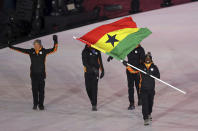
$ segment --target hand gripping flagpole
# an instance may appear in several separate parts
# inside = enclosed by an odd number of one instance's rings
[[[124,61],[128,64],[127,65],[145,74],[146,74],[155,79],[168,86],[184,94],[186,94],[186,92],[180,89],[175,87],[176,86],[173,86],[166,82],[152,75],[147,74],[146,72],[132,65],[125,61],[125,60],[120,60],[120,62],[124,62]],[[77,37],[73,36],[74,39],[77,39]]]
[[[167,85],[172,88],[184,94],[186,94],[186,92],[180,89],[175,87],[175,86],[170,85],[169,83],[165,82],[162,80],[152,75],[147,74],[146,72],[132,65],[127,62],[127,65],[145,74],[146,74],[155,79],[166,85]],[[123,62],[124,60],[120,60],[120,62]],[[126,62],[127,61],[125,61],[125,62]]]

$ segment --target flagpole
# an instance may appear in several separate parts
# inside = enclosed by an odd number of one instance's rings
[[[146,74],[155,79],[166,85],[167,85],[172,88],[184,94],[186,94],[186,92],[174,86],[173,86],[170,84],[152,75],[147,74],[146,72],[132,65],[127,62],[127,65],[145,74]],[[120,62],[123,62],[124,60],[120,60]],[[125,62],[126,62],[127,61],[125,61]]]

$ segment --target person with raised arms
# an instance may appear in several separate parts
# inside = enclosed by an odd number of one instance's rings
[[[43,48],[41,41],[42,40],[35,40],[34,43],[34,48],[29,49],[25,49],[17,47],[15,47],[9,44],[9,48],[10,48],[19,52],[29,55],[31,60],[30,73],[31,81],[32,85],[33,103],[33,110],[37,110],[37,108],[38,106],[40,110],[44,110],[44,106],[45,88],[45,81],[46,75],[45,64],[46,56],[53,53],[57,51],[58,45],[58,39],[57,35],[53,35],[54,44],[53,48],[47,49]]]

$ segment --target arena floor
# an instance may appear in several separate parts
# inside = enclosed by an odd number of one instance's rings
[[[83,74],[83,67],[81,61],[81,52],[84,46],[83,44],[71,38],[74,36],[80,36],[92,29],[100,25],[111,22],[117,19],[102,22],[58,33],[60,46],[57,53],[52,55],[48,56],[47,61],[46,98],[46,111],[33,111],[32,108],[31,82],[29,76],[29,69],[30,61],[28,56],[11,50],[7,48],[0,50],[0,131],[138,131],[198,131],[198,42],[198,2],[193,3],[185,4],[138,14],[132,16],[137,23],[139,27],[147,27],[151,29],[153,34],[142,42],[146,50],[152,52],[155,64],[159,67],[162,79],[179,88],[186,91],[186,96],[158,82],[157,83],[152,125],[145,127],[142,120],[141,107],[137,107],[134,111],[127,111],[128,103],[127,84],[125,70],[124,66],[119,62],[115,60],[110,63],[106,62],[107,55],[103,54],[103,59],[105,70],[105,77],[99,83],[99,95],[98,104],[99,112],[91,112],[90,104],[87,96],[85,90]],[[46,48],[53,47],[52,36],[41,37]],[[32,40],[18,45],[17,46],[28,48],[32,47]]]

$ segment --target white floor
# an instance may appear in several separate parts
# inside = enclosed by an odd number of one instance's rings
[[[59,33],[60,46],[58,52],[52,55],[47,57],[46,104],[46,111],[32,111],[32,103],[31,84],[29,76],[29,69],[30,61],[28,56],[9,50],[8,48],[0,50],[0,131],[137,131],[198,131],[198,38],[198,2],[171,7],[139,14],[133,16],[139,27],[149,27],[154,32],[151,36],[144,40],[142,44],[147,51],[151,51],[154,57],[154,61],[159,68],[161,73],[161,78],[166,81],[187,92],[186,96],[162,84],[157,82],[155,101],[152,126],[144,127],[141,112],[141,107],[137,107],[134,111],[126,111],[128,104],[127,84],[125,70],[124,66],[119,62],[115,60],[110,63],[106,62],[107,55],[103,54],[103,58],[105,70],[105,77],[99,83],[99,112],[90,112],[90,104],[87,96],[85,90],[83,74],[83,69],[81,61],[81,52],[84,46],[84,44],[72,39],[72,36],[80,36],[97,26],[114,21],[114,20],[107,21]],[[41,38],[46,48],[53,47],[51,35]],[[32,47],[32,41],[21,44],[17,46],[28,48]]]

